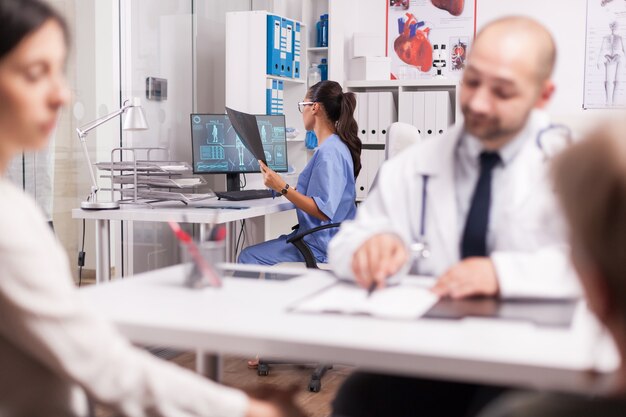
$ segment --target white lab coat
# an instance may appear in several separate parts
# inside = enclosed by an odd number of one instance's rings
[[[72,281],[66,254],[33,200],[0,176],[0,416],[18,416],[75,417],[88,415],[85,392],[98,402],[108,405],[129,417],[159,416],[164,417],[244,417],[248,405],[247,395],[237,390],[218,385],[173,364],[159,360],[146,352],[135,348],[109,323],[79,297]]]
[[[431,250],[430,259],[419,261],[417,273],[426,275],[439,276],[460,261],[460,249],[458,215],[454,179],[455,149],[462,132],[458,126],[443,137],[430,139],[412,146],[384,164],[379,171],[376,185],[359,208],[355,220],[344,222],[340,231],[329,244],[329,258],[337,275],[347,278],[353,278],[351,269],[352,255],[369,237],[382,232],[396,233],[406,244],[416,241],[420,233],[422,198],[422,175],[428,175],[425,237]],[[508,193],[505,217],[491,226],[495,238],[490,256],[496,268],[501,295],[508,298],[529,297],[555,298],[577,296],[581,292],[568,258],[569,251],[564,231],[562,217],[557,207],[549,177],[549,166],[535,139],[540,129],[546,126],[547,120],[536,112],[530,119],[528,132],[533,136],[525,141],[510,169],[514,169],[512,185],[496,192]]]

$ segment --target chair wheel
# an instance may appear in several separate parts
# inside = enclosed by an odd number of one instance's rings
[[[310,392],[320,392],[321,388],[321,381],[319,380],[311,380],[309,383],[309,384],[308,388]]]
[[[257,370],[258,377],[259,376],[268,376],[269,374],[269,365],[265,364],[259,364]]]

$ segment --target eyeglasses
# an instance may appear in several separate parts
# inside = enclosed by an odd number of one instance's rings
[[[302,113],[304,109],[304,106],[313,105],[315,104],[315,102],[307,101],[303,102],[299,102],[298,105],[298,109],[300,113]]]

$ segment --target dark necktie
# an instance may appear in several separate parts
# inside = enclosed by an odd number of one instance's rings
[[[501,160],[499,154],[494,152],[484,152],[480,154],[480,173],[478,181],[472,197],[471,204],[466,221],[461,243],[461,255],[462,259],[469,257],[480,257],[487,256],[486,240],[491,200],[491,191],[492,173],[493,169]]]

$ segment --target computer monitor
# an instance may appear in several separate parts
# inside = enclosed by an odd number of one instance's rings
[[[198,174],[225,174],[260,173],[260,164],[239,138],[229,120],[228,116],[223,114],[191,114],[192,157],[193,163],[193,173]],[[256,115],[257,123],[268,167],[277,172],[287,172],[288,166],[284,115]]]

